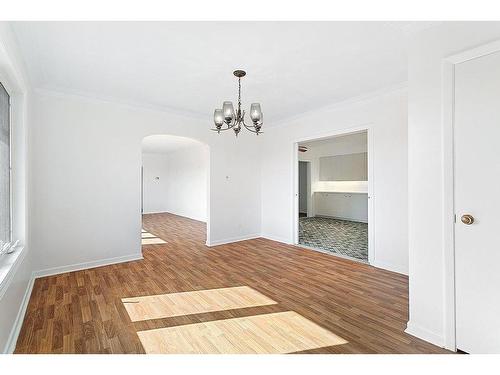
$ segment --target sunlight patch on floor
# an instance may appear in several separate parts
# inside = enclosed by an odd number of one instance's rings
[[[283,354],[329,346],[346,344],[347,341],[325,329],[293,311],[283,312],[207,322],[143,331],[137,333],[147,354]]]
[[[123,298],[122,301],[132,321],[137,321],[187,315],[243,308],[276,304],[278,303],[255,290],[247,286],[234,287],[194,291],[137,297],[131,298]]]
[[[142,228],[141,238],[142,240],[141,241],[142,245],[149,245],[160,244],[164,244],[167,242],[163,240],[155,235],[148,232],[143,229]]]
[[[143,238],[142,241],[142,245],[149,245],[160,244],[164,244],[167,243],[163,240],[159,238]]]

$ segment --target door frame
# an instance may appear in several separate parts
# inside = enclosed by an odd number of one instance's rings
[[[299,225],[298,178],[299,171],[298,170],[298,147],[299,143],[325,139],[340,136],[358,133],[365,131],[367,132],[367,146],[368,168],[368,259],[368,263],[372,265],[376,263],[375,232],[375,214],[374,174],[374,153],[373,126],[371,122],[354,127],[337,129],[330,132],[318,134],[311,136],[294,139],[291,145],[292,159],[292,182],[291,198],[292,210],[292,236],[294,245],[298,245]]]
[[[299,162],[305,163],[306,167],[306,181],[307,188],[306,197],[306,213],[307,217],[313,216],[312,204],[311,189],[312,191],[311,180],[311,160],[298,160],[298,164]]]
[[[495,53],[500,51],[500,40],[490,43],[443,58],[442,115],[442,131],[443,137],[442,142],[442,156],[443,188],[442,192],[443,200],[443,210],[442,223],[443,233],[444,299],[444,345],[446,349],[456,351],[456,300],[455,277],[455,171],[454,145],[455,83],[455,66],[461,63]]]

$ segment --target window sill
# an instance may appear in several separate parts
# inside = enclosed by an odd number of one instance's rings
[[[13,253],[9,254],[4,254],[0,256],[0,301],[8,288],[19,266],[22,262],[25,256],[26,256],[27,250],[24,246],[20,246]]]

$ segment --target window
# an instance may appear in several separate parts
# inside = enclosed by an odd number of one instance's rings
[[[11,208],[10,179],[11,175],[10,144],[10,99],[8,94],[3,85],[0,82],[0,240],[1,248],[3,248],[5,244],[11,242]]]

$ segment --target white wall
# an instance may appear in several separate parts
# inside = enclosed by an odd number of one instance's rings
[[[30,93],[26,74],[9,27],[5,22],[0,22],[0,80],[10,94],[11,102],[11,154],[12,171],[11,175],[12,191],[12,227],[14,239],[19,239],[24,246],[23,252],[0,256],[0,267],[3,271],[10,270],[5,279],[0,284],[0,352],[12,351],[19,321],[20,313],[24,307],[23,303],[33,269],[31,260],[32,256],[29,240],[28,206],[27,171],[28,167],[27,132],[28,111],[30,104]]]
[[[164,154],[158,153],[143,153],[142,161],[143,169],[143,201],[144,213],[167,212],[205,222],[207,218],[207,192],[209,151],[207,146],[201,144],[184,148]]]
[[[443,233],[442,220],[443,209],[442,118],[442,86],[443,58],[500,38],[500,22],[449,22],[421,34],[412,41],[409,50],[409,100],[408,104],[409,174],[409,240],[410,262],[409,272],[410,288],[410,320],[407,331],[438,345],[445,345],[445,303],[444,292]]]
[[[147,135],[166,134],[193,138],[210,146],[210,195],[208,239],[211,244],[259,235],[260,229],[260,180],[254,176],[260,176],[260,158],[257,146],[260,138],[246,133],[237,138],[230,134],[218,134],[209,130],[211,123],[210,119],[201,119],[68,95],[36,91],[33,100],[33,116],[38,121],[31,131],[33,205],[32,210],[32,243],[36,253],[36,267],[41,270],[94,261],[115,258],[140,256],[140,237],[141,223],[140,206],[142,139]]]
[[[263,148],[262,179],[262,231],[264,236],[289,243],[293,243],[293,163],[294,155],[293,142],[307,138],[321,138],[337,130],[370,126],[373,139],[373,158],[374,182],[373,201],[375,216],[373,224],[375,234],[375,265],[400,272],[406,273],[408,265],[407,236],[407,99],[406,89],[397,89],[374,97],[321,109],[307,113],[290,120],[275,128],[266,129]]]

